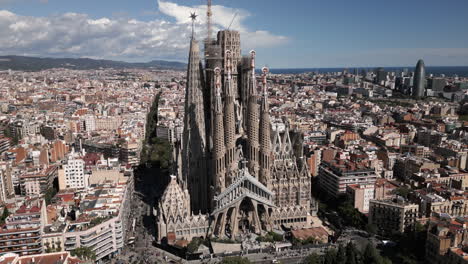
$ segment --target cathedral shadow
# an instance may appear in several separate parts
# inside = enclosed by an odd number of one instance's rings
[[[165,188],[169,182],[169,175],[170,173],[168,169],[163,169],[156,167],[148,167],[143,164],[138,167],[135,171],[135,190],[134,195],[137,196],[135,199],[139,199],[144,202],[144,206],[148,206],[150,209],[149,216],[147,209],[143,210],[142,223],[147,232],[153,236],[155,235],[155,218],[152,213],[153,209],[157,203],[161,196]]]

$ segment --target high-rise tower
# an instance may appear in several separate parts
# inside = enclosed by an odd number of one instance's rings
[[[417,98],[421,98],[424,97],[425,89],[425,67],[424,62],[421,58],[417,63],[415,70],[414,82],[413,91],[413,97]]]

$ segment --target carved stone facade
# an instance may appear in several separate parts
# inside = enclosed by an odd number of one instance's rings
[[[196,41],[192,36],[188,68],[185,113],[186,118],[183,135],[181,163],[183,176],[179,178],[180,183],[189,193],[180,195],[185,202],[178,202],[173,206],[188,206],[177,213],[191,217],[171,218],[172,214],[166,213],[166,209],[172,202],[166,200],[160,204],[162,217],[158,220],[164,222],[160,227],[166,230],[183,223],[178,221],[187,221],[188,227],[195,222],[189,211],[206,213],[203,219],[210,217],[210,232],[195,235],[204,237],[209,235],[239,239],[243,234],[251,232],[259,234],[284,227],[310,227],[317,208],[316,203],[311,195],[311,178],[310,171],[302,156],[302,134],[290,130],[286,120],[286,131],[280,131],[272,129],[269,112],[268,97],[267,68],[262,69],[262,79],[259,83],[255,74],[255,52],[251,51],[249,56],[240,57],[240,32],[225,30],[219,32],[216,40],[208,39],[205,43],[205,67],[200,69],[199,49]],[[174,189],[178,182],[173,179],[168,187]],[[194,237],[191,232],[185,239]]]
[[[173,243],[173,240],[191,240],[195,237],[204,237],[209,231],[209,219],[208,215],[200,213],[196,215],[192,214],[190,203],[190,196],[187,189],[183,190],[177,181],[176,176],[171,176],[171,180],[165,190],[156,210],[155,214],[157,218],[157,233],[158,241],[162,242],[166,238],[168,243]]]

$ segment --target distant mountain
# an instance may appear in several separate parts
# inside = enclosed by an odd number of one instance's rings
[[[171,69],[182,70],[186,68],[187,64],[179,62],[159,60],[155,60],[144,63],[132,63],[120,61],[104,60],[98,60],[86,58],[42,58],[36,57],[16,56],[13,55],[9,56],[0,56],[0,70],[6,70],[10,69],[14,70],[31,71],[36,71],[54,68],[64,68],[82,70],[86,70],[104,68],[114,68],[118,69],[127,68],[143,68],[147,69],[151,68],[158,69]]]

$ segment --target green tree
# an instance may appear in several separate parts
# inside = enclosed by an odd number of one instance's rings
[[[11,128],[7,127],[4,130],[4,136],[8,138],[11,138],[11,143],[12,143],[11,145],[13,146],[18,144],[19,140],[19,138],[17,134],[13,134],[10,129]]]
[[[96,255],[94,251],[91,248],[87,247],[80,247],[70,251],[70,252],[72,256],[76,256],[81,259],[86,261],[87,260],[94,260],[96,259]]]
[[[374,235],[378,233],[378,227],[374,224],[367,224],[365,228],[365,230],[369,233]]]
[[[344,248],[342,244],[340,244],[338,248],[338,251],[336,255],[336,263],[344,264],[346,261],[346,251],[345,246]]]
[[[359,253],[356,248],[352,242],[349,242],[346,247],[346,264],[357,264],[358,261],[357,261],[359,254]]]
[[[405,186],[402,186],[397,188],[392,192],[395,194],[401,196],[405,198],[409,198],[408,197],[411,192],[411,189]]]
[[[222,259],[221,264],[251,264],[251,262],[246,258],[241,257],[237,256],[232,256],[234,257],[226,257]]]
[[[196,237],[197,238],[193,238],[191,242],[187,245],[187,252],[189,253],[193,253],[197,251],[200,245],[204,242],[203,239]]]
[[[10,214],[10,213],[7,207],[5,206],[3,210],[3,212],[1,216],[0,217],[0,224],[4,224],[6,219]]]
[[[369,243],[368,243],[363,253],[363,261],[364,263],[368,263],[383,264],[383,260],[374,247]]]
[[[55,189],[56,188],[51,187],[53,188],[49,188],[44,195],[44,198],[47,206],[48,205],[51,203],[52,198],[54,198],[57,192]]]
[[[338,206],[337,211],[340,216],[344,222],[345,225],[350,226],[352,226],[361,229],[365,228],[367,221],[364,215],[357,210],[352,203],[350,198],[346,195],[344,195],[338,199],[336,200],[340,200],[340,206]]]
[[[305,259],[304,264],[321,264],[322,262],[322,257],[319,255],[315,253],[314,253],[310,255]]]
[[[323,264],[333,264],[338,263],[337,260],[337,251],[334,249],[329,249],[328,251],[327,249],[325,256],[324,255],[324,260]]]

